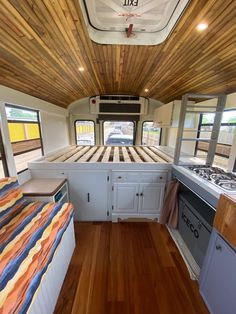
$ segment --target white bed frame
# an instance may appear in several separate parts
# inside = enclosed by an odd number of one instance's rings
[[[27,312],[27,314],[53,314],[57,301],[64,279],[67,272],[72,255],[75,247],[75,243],[74,228],[73,219],[72,219],[64,233],[60,243],[48,268],[36,293],[30,307]]]

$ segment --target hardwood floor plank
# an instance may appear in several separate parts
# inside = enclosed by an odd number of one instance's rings
[[[186,267],[178,250],[170,236],[166,228],[154,222],[126,222],[114,224],[107,222],[97,223],[75,223],[76,246],[67,275],[62,288],[54,314],[119,314],[170,314],[174,313],[183,314],[208,314],[207,309],[199,293],[197,283],[191,280]]]

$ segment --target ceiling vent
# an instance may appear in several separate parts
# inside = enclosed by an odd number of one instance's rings
[[[147,114],[148,106],[148,99],[144,97],[135,96],[117,95],[102,95],[100,96],[95,96],[90,98],[90,113],[93,114],[126,115],[143,115]]]

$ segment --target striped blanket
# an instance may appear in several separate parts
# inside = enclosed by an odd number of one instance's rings
[[[4,180],[0,180],[0,314],[19,313],[26,313],[39,286],[42,278],[46,271],[52,259],[58,245],[73,215],[73,209],[71,204],[53,203],[31,202],[24,199],[18,186],[18,181],[14,178],[8,178]]]

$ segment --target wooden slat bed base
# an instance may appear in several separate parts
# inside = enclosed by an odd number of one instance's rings
[[[103,155],[103,152],[105,148],[104,146],[101,146],[96,152],[93,156],[89,161],[90,162],[98,162],[99,158]]]
[[[84,154],[81,158],[76,161],[78,162],[88,162],[88,161],[90,158],[96,151],[98,147],[99,146],[94,146],[89,149],[91,150],[88,150],[86,154]]]
[[[102,159],[102,162],[108,162],[109,160],[111,149],[112,148],[108,146],[106,149],[106,150]]]
[[[84,148],[75,154],[71,156],[71,157],[64,161],[67,162],[74,162],[76,161],[88,151],[91,147],[92,146],[85,146]]]
[[[139,156],[133,147],[128,147],[129,150],[135,162],[142,163],[143,161]]]
[[[120,162],[119,149],[119,147],[115,147],[114,150],[113,162],[118,163]]]
[[[147,147],[143,147],[143,150],[157,162],[161,162],[162,163],[167,161],[165,160],[164,159],[160,157],[156,154],[150,149]]]
[[[137,152],[141,155],[146,162],[149,162],[154,163],[154,160],[143,150],[144,149],[140,147],[136,147]]]
[[[122,147],[121,150],[122,148],[123,158],[124,156],[124,161],[125,163],[129,163],[132,162],[130,158],[126,147]]]
[[[149,147],[149,149],[153,151],[156,155],[162,158],[167,162],[173,162],[173,159],[162,152],[155,147],[153,146]]]
[[[75,153],[79,152],[83,147],[84,146],[78,146],[78,147],[59,157],[54,160],[54,162],[63,162],[68,159],[72,156],[76,154]]]
[[[83,162],[96,163],[106,163],[110,162],[115,163],[164,163],[171,162],[170,158],[159,151],[156,147],[149,146],[117,146],[113,147],[109,146],[73,146],[51,156],[45,158],[40,162],[65,162],[67,163],[72,162],[85,163]]]
[[[77,147],[74,145],[71,147],[67,148],[64,150],[58,153],[56,153],[45,158],[43,161],[50,162],[51,162],[63,155],[71,151],[71,152],[75,150],[74,149]]]

